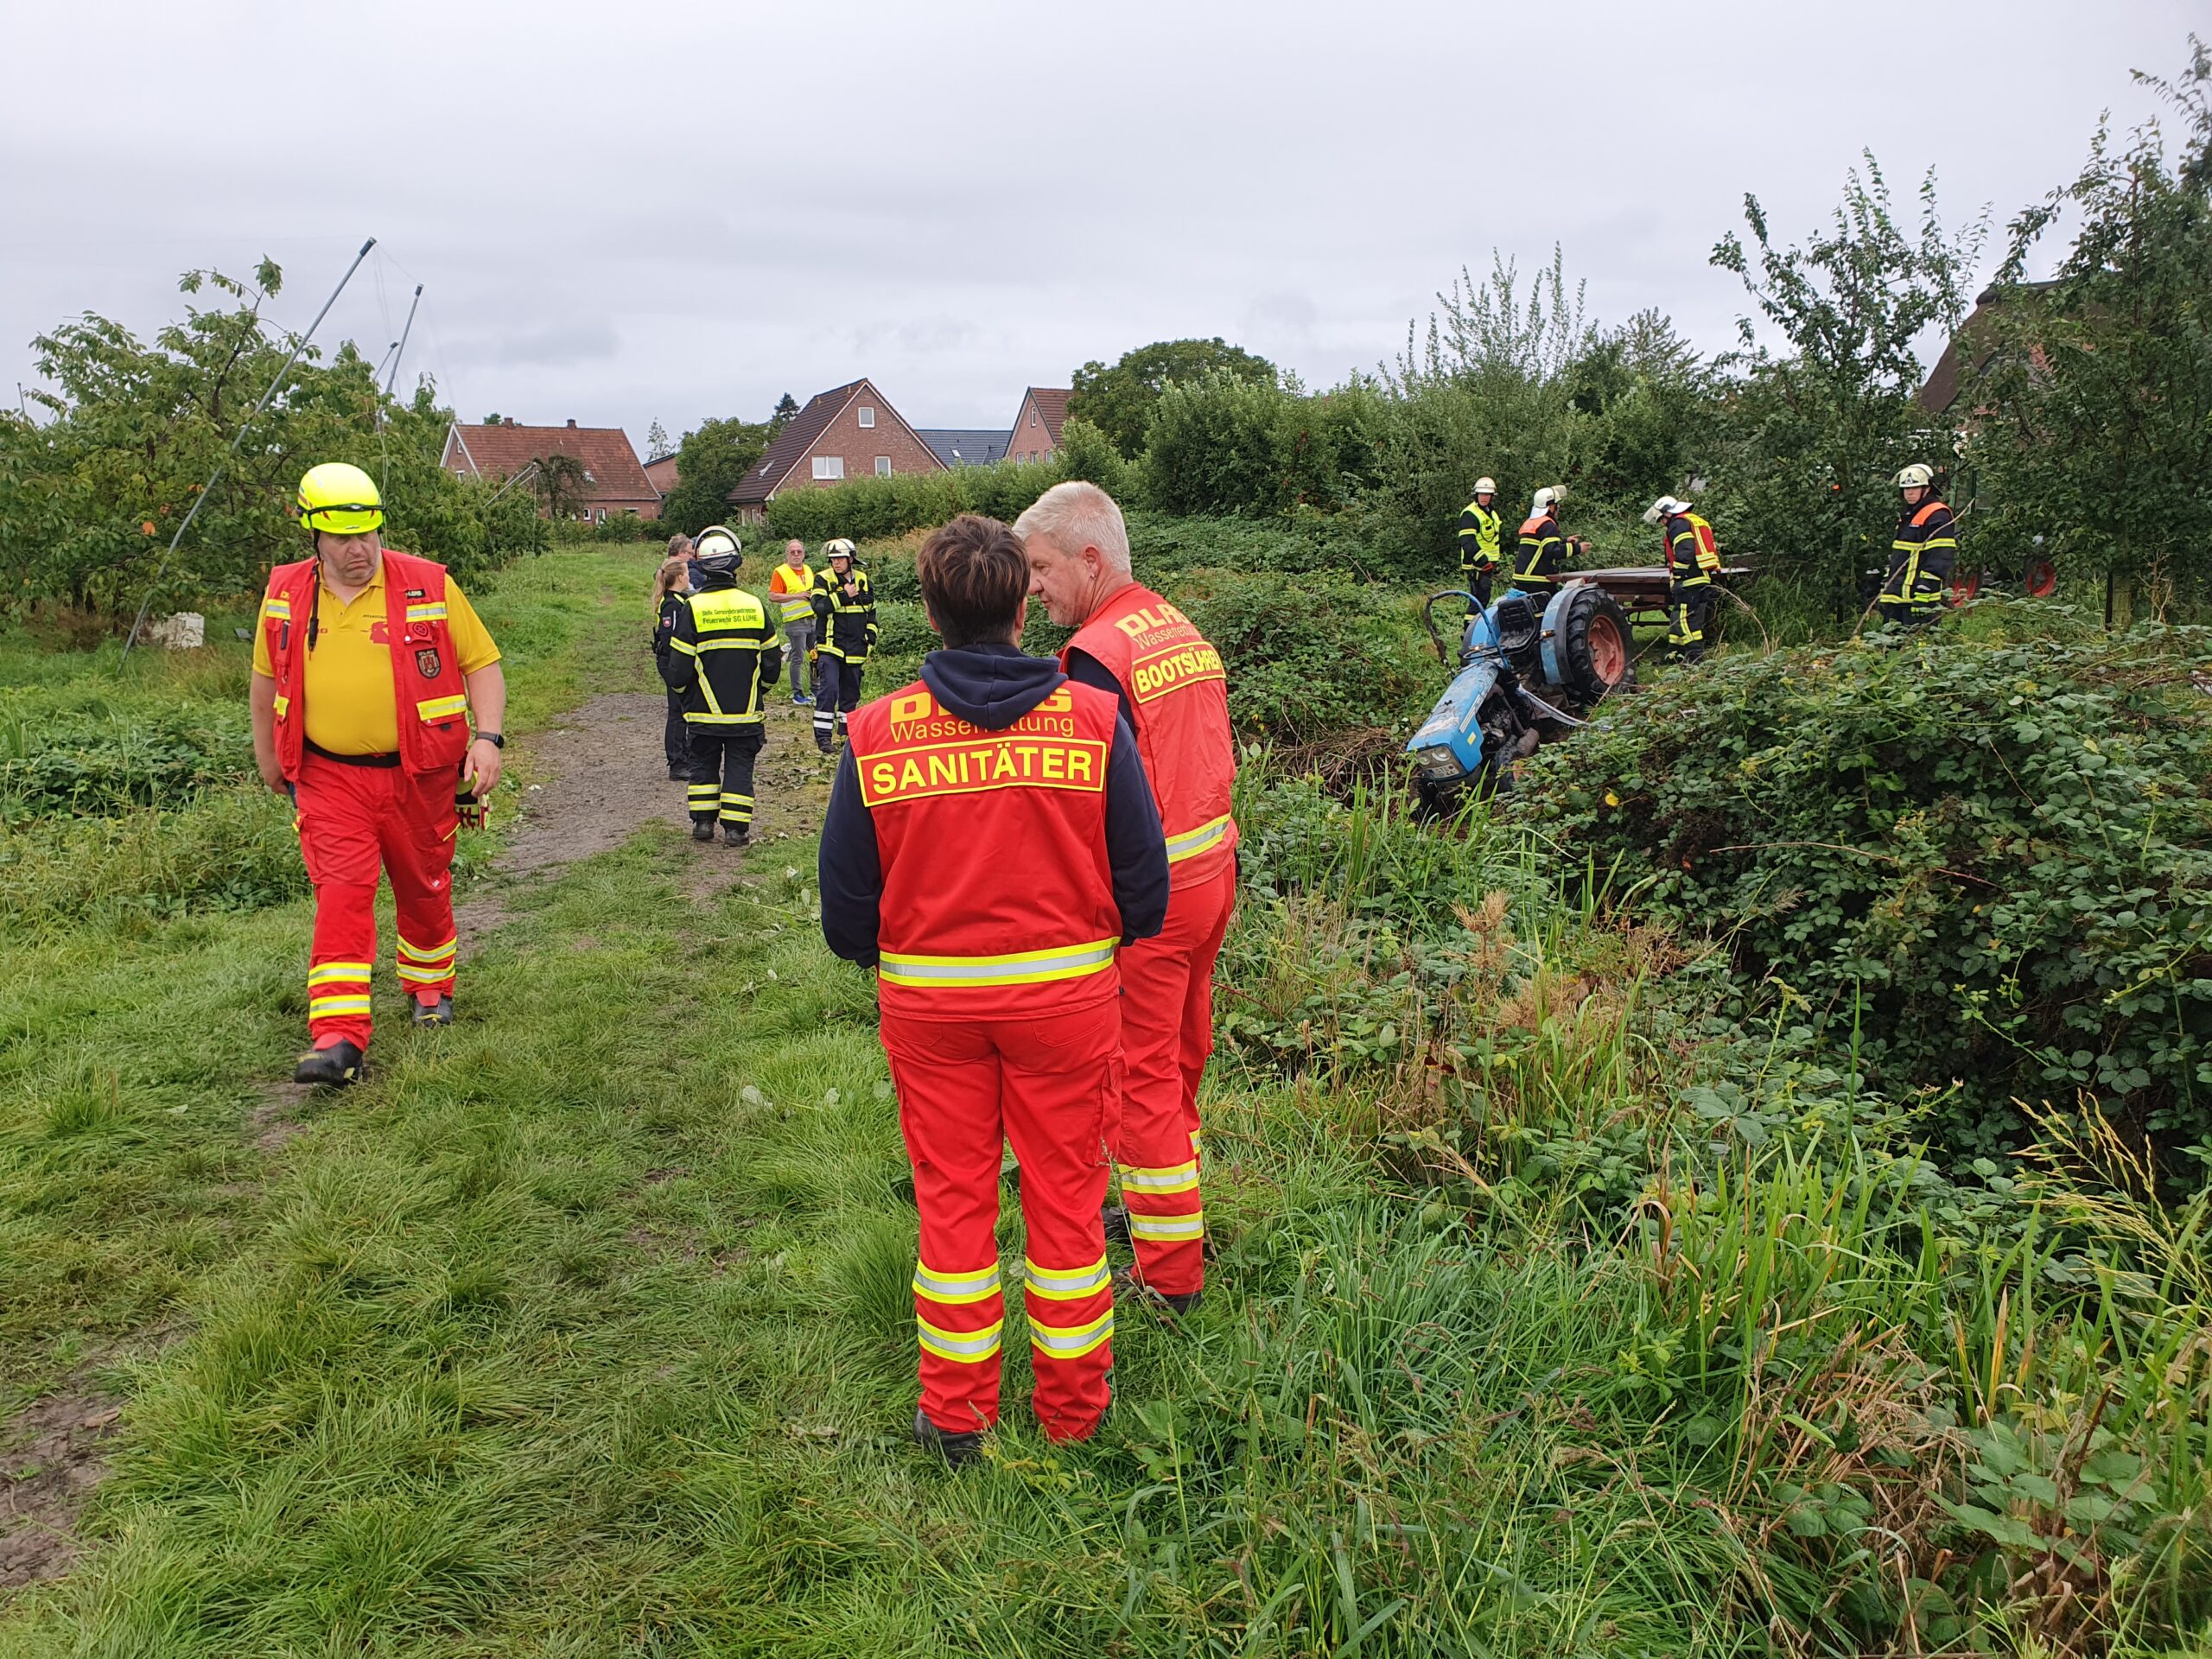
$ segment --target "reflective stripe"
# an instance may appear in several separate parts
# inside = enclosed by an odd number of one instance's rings
[[[448,962],[442,964],[416,964],[402,962],[396,968],[397,977],[404,983],[423,983],[433,982],[453,977],[454,971],[454,964]]]
[[[1083,1297],[1107,1288],[1111,1284],[1105,1257],[1102,1256],[1096,1264],[1077,1269],[1042,1269],[1034,1262],[1025,1258],[1025,1287],[1031,1294],[1047,1300],[1062,1300]]]
[[[668,643],[671,648],[678,653],[694,657],[697,656],[697,650],[696,646],[678,638],[671,636]]]
[[[766,642],[748,639],[724,637],[702,639],[696,642],[696,650],[701,652],[731,650],[747,650],[757,652],[764,649]]]
[[[287,695],[278,694],[274,700],[274,714],[280,719],[286,715],[290,705],[290,699]]]
[[[367,982],[372,976],[372,965],[367,963],[331,962],[312,966],[307,978],[307,983],[310,988],[331,982]]]
[[[1225,814],[1195,830],[1166,839],[1167,859],[1171,864],[1193,856],[1206,850],[1224,838],[1232,826],[1232,815]]]
[[[1160,1242],[1173,1242],[1200,1239],[1205,1235],[1203,1212],[1178,1216],[1152,1216],[1132,1211],[1129,1217],[1130,1230],[1133,1237]]]
[[[757,710],[751,713],[727,714],[717,711],[706,713],[686,711],[684,718],[690,724],[696,726],[728,726],[763,723],[765,712]]]
[[[812,614],[810,599],[803,596],[795,598],[781,598],[777,601],[782,622],[788,625],[805,620]]]
[[[405,620],[410,623],[419,621],[447,619],[448,614],[448,606],[444,601],[418,604],[410,604],[405,607]]]
[[[939,1357],[957,1362],[976,1363],[995,1357],[1000,1351],[1003,1321],[996,1321],[977,1331],[967,1332],[949,1332],[918,1317],[917,1323],[919,1344],[926,1351]]]
[[[752,796],[724,792],[720,797],[721,804],[728,805],[742,805],[749,807],[755,804],[755,797]]]
[[[289,598],[279,596],[271,596],[264,600],[263,612],[264,617],[289,620],[292,614]]]
[[[1179,1193],[1196,1189],[1199,1184],[1198,1165],[1194,1160],[1173,1168],[1139,1168],[1122,1166],[1119,1172],[1123,1191],[1158,1194]]]
[[[1106,1313],[1090,1321],[1075,1326],[1054,1326],[1030,1320],[1030,1332],[1033,1346],[1043,1356],[1063,1360],[1074,1359],[1090,1353],[1110,1339],[1115,1319],[1110,1306]]]
[[[969,1272],[947,1272],[931,1268],[918,1260],[911,1287],[915,1294],[945,1304],[966,1304],[982,1300],[1000,1292],[1000,1270],[997,1263]]]
[[[982,988],[1048,982],[1097,974],[1113,964],[1118,940],[1108,939],[1079,945],[993,957],[882,956],[880,966],[880,978],[895,984],[928,988]]]
[[[422,962],[433,962],[454,957],[457,948],[457,938],[448,940],[441,945],[426,949],[413,945],[402,936],[397,942],[398,953]]]
[[[372,1009],[372,998],[366,995],[328,995],[310,998],[308,1010],[309,1020],[358,1014],[367,1014]]]
[[[426,722],[444,719],[465,712],[467,706],[466,695],[456,695],[446,697],[419,702],[416,704],[420,718]]]

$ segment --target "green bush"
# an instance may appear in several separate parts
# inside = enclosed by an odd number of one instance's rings
[[[182,807],[209,789],[252,775],[251,734],[244,706],[226,709],[186,705],[133,709],[127,718],[99,708],[57,714],[35,711],[19,698],[0,704],[0,822],[16,823],[39,817],[110,817],[143,807]]]
[[[829,538],[885,539],[940,524],[961,512],[975,512],[1010,522],[1064,475],[1056,459],[1033,462],[1001,461],[989,466],[957,468],[942,473],[864,478],[835,486],[790,490],[779,494],[768,504],[766,521],[769,536],[779,542],[796,536],[815,548]]]
[[[1434,672],[1426,665],[1415,624],[1404,602],[1386,591],[1331,575],[1293,578],[1272,572],[1245,573],[1197,571],[1169,594],[1221,652],[1227,669],[1230,715],[1240,733],[1305,742],[1357,728],[1389,726],[1422,710],[1433,694]]]
[[[1153,411],[1140,474],[1146,502],[1168,513],[1272,515],[1288,504],[1291,426],[1297,399],[1270,378],[1246,378],[1227,370],[1216,370],[1191,384],[1171,384],[1161,391]]]
[[[1723,930],[1745,980],[1770,982],[1837,1046],[1854,1045],[1878,1087],[1929,1092],[1936,1129],[1955,1153],[1985,1152],[2010,1143],[2021,1128],[2013,1098],[2070,1103],[2089,1094],[2168,1154],[2212,1149],[2212,716],[2189,676],[2212,645],[2205,631],[2145,628],[2109,641],[1991,643],[1878,633],[1853,646],[1721,658],[1663,683],[1526,766],[1514,809],[1603,869],[1649,879],[1651,901],[1694,925]]]

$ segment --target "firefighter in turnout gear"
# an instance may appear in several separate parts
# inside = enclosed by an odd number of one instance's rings
[[[1037,1420],[1049,1440],[1090,1439],[1109,1406],[1115,1306],[1101,1215],[1120,1088],[1119,955],[1135,940],[1159,932],[1169,901],[1168,851],[1134,736],[1113,694],[1070,681],[1052,661],[1026,656],[1016,645],[1030,578],[1020,541],[1003,523],[964,514],[933,533],[916,558],[923,604],[944,646],[925,658],[920,678],[857,711],[834,782],[818,855],[823,933],[835,955],[876,969],[881,1038],[890,1062],[919,1214],[914,1296],[921,1390],[915,1438],[956,1463],[973,1459],[999,1415],[1001,1354],[1006,1311],[996,1234],[1003,1146],[1010,1142],[1020,1166],[1024,1297]]]
[[[1484,608],[1490,604],[1492,585],[1501,561],[1502,518],[1493,505],[1497,486],[1493,479],[1484,477],[1477,480],[1473,497],[1459,518],[1457,537],[1463,585],[1474,597],[1475,609]]]
[[[713,525],[696,538],[702,581],[677,617],[663,669],[664,677],[682,696],[690,741],[689,806],[694,840],[712,841],[717,819],[728,845],[745,846],[754,815],[753,764],[764,741],[764,698],[778,679],[783,657],[775,627],[760,600],[735,586],[742,556],[738,537],[726,528]]]
[[[1125,1064],[1116,1160],[1124,1210],[1109,1213],[1109,1231],[1125,1232],[1135,1259],[1134,1282],[1180,1314],[1195,1306],[1205,1281],[1198,1089],[1213,1044],[1211,980],[1235,902],[1237,828],[1230,806],[1236,766],[1221,656],[1179,608],[1133,580],[1125,521],[1112,499],[1094,485],[1073,480],[1048,490],[1016,524],[1025,541],[1032,585],[1055,623],[1078,627],[1060,657],[1071,680],[1111,692],[1132,728],[1166,834],[1172,892],[1163,931],[1122,953],[1122,1039]]]
[[[809,671],[814,660],[816,622],[811,601],[817,574],[807,564],[804,543],[794,537],[786,543],[785,561],[775,567],[770,579],[770,596],[784,633],[788,660],[791,702],[804,707],[812,702]]]
[[[880,631],[869,576],[856,563],[852,542],[840,537],[826,544],[828,568],[817,576],[811,597],[821,666],[812,726],[817,747],[824,753],[835,753],[835,741],[845,738],[848,715],[858,707],[863,669]]]
[[[1558,505],[1566,493],[1563,485],[1538,489],[1533,497],[1529,518],[1520,526],[1512,590],[1531,595],[1541,608],[1555,589],[1567,554],[1571,550],[1580,551],[1588,545],[1582,537],[1562,537],[1557,514]]]
[[[1877,601],[1884,620],[1911,626],[1925,626],[1940,613],[1944,588],[1953,569],[1957,549],[1955,521],[1950,509],[1935,494],[1933,470],[1917,462],[1904,468],[1894,480],[1902,492],[1904,506],[1892,543],[1891,563]]]
[[[356,467],[328,462],[308,470],[299,485],[296,507],[314,547],[311,557],[273,569],[260,608],[249,693],[256,763],[265,784],[290,798],[316,904],[307,989],[311,1050],[296,1065],[295,1082],[340,1085],[359,1078],[371,1034],[371,973],[377,950],[375,906],[380,874],[391,879],[397,913],[397,974],[419,1027],[451,1024],[457,945],[449,879],[463,797],[472,810],[499,782],[505,690],[496,645],[442,565],[380,545],[381,504],[376,485]]]
[[[1670,582],[1669,597],[1669,645],[1675,657],[1692,663],[1701,659],[1705,652],[1713,601],[1712,581],[1721,567],[1716,540],[1710,524],[1691,511],[1688,503],[1663,495],[1643,515],[1645,522],[1661,527]]]

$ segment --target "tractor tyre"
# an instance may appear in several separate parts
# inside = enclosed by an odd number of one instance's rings
[[[1631,632],[1626,613],[1616,599],[1592,585],[1575,589],[1565,615],[1560,655],[1566,678],[1565,689],[1585,707],[1594,705],[1621,687],[1634,684],[1635,677]]]

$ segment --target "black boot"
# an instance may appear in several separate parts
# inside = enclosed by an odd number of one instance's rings
[[[453,1005],[450,995],[442,995],[429,1005],[416,1000],[413,1007],[411,1019],[415,1028],[450,1027],[453,1023]]]
[[[917,1443],[924,1448],[938,1452],[950,1466],[958,1467],[974,1461],[982,1457],[983,1435],[980,1431],[946,1431],[937,1425],[918,1407],[913,1432]]]
[[[302,1055],[296,1066],[294,1079],[295,1084],[340,1087],[357,1082],[363,1071],[364,1050],[350,1041],[343,1039]]]
[[[725,822],[721,828],[725,843],[733,847],[744,847],[749,843],[749,827]]]
[[[1171,1294],[1157,1291],[1144,1284],[1135,1269],[1119,1269],[1113,1275],[1113,1286],[1117,1297],[1126,1293],[1161,1306],[1179,1318],[1195,1311],[1199,1305],[1204,1292],[1198,1291],[1180,1294]]]
[[[1102,1208],[1102,1220],[1105,1238],[1109,1243],[1129,1248],[1132,1243],[1128,1211],[1125,1206],[1108,1205]]]
[[[715,823],[712,819],[702,820],[694,819],[691,824],[690,836],[695,842],[712,842],[715,833]]]

